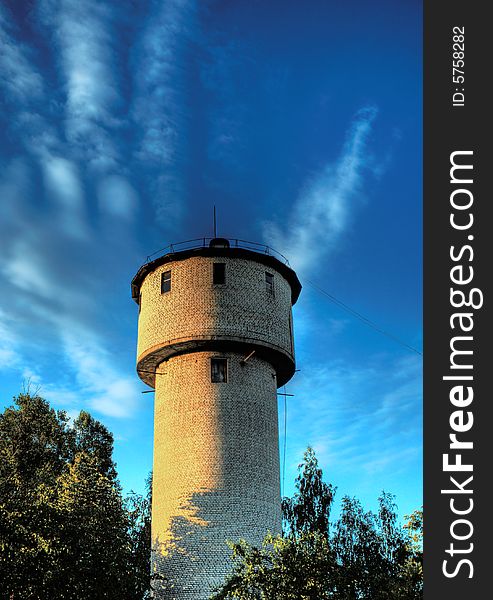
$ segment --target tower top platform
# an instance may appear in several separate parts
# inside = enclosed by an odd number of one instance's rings
[[[295,304],[300,294],[302,286],[295,272],[289,265],[289,261],[283,255],[266,245],[239,239],[229,238],[197,238],[170,245],[147,257],[147,261],[142,265],[131,282],[132,299],[138,304],[141,285],[148,274],[152,272],[158,267],[167,263],[185,260],[192,257],[221,257],[247,259],[262,263],[280,273],[288,282],[291,288],[291,304]]]

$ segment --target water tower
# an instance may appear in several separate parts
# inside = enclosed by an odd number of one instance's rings
[[[258,545],[268,531],[278,533],[281,527],[277,392],[292,376],[295,369],[291,307],[299,296],[301,285],[295,273],[283,258],[264,246],[215,237],[172,247],[164,255],[143,265],[132,281],[132,296],[139,306],[137,369],[140,378],[155,389],[153,486],[152,517],[153,570],[167,577],[169,582],[157,585],[156,599],[207,600],[213,587],[221,583],[231,567],[230,552],[225,541],[243,539]]]

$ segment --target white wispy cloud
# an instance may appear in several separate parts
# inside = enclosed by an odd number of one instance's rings
[[[109,4],[92,0],[44,0],[40,10],[42,19],[54,36],[56,46],[59,50],[58,58],[63,76],[63,83],[65,94],[65,133],[67,138],[89,161],[92,167],[104,171],[117,167],[119,162],[118,148],[113,144],[110,132],[120,124],[115,115],[120,99],[116,64],[112,45],[113,33],[112,11]]]
[[[49,83],[45,83],[33,60],[37,49],[21,43],[14,21],[6,9],[0,12],[0,88],[11,103],[8,126],[14,136],[40,164],[49,201],[59,204],[59,219],[64,228],[76,235],[85,235],[85,212],[82,206],[87,200],[83,184],[89,179],[97,194],[98,205],[101,215],[130,221],[133,217],[141,195],[131,173],[130,159],[137,157],[146,169],[155,165],[158,170],[147,177],[147,191],[159,220],[169,222],[170,215],[179,215],[184,191],[184,179],[178,171],[185,160],[186,114],[183,81],[186,75],[184,51],[192,35],[195,5],[189,1],[149,2],[147,18],[143,27],[135,29],[136,39],[133,50],[123,47],[119,34],[122,17],[113,5],[92,0],[41,0],[33,12],[39,31],[51,46],[53,63],[48,71]],[[134,85],[129,87],[125,79],[126,63],[121,59],[133,52]],[[140,135],[128,135],[132,125],[137,125]],[[131,89],[132,99],[126,97]]]
[[[134,158],[149,169],[156,169],[149,187],[149,191],[158,221],[169,225],[170,219],[179,218],[186,193],[186,181],[183,175],[183,168],[187,161],[188,116],[187,109],[189,101],[186,91],[188,53],[196,30],[196,2],[192,0],[170,0],[166,2],[151,0],[146,25],[132,53],[136,66],[134,80],[134,93],[131,115],[140,133]]]
[[[90,408],[98,413],[119,418],[128,417],[135,413],[139,384],[130,364],[110,350],[118,335],[99,306],[103,297],[107,311],[111,311],[111,294],[114,278],[107,275],[115,273],[114,256],[129,258],[128,229],[119,229],[120,235],[104,239],[104,253],[100,248],[95,231],[90,231],[87,237],[74,238],[59,216],[65,202],[71,210],[79,210],[84,199],[76,169],[70,160],[59,159],[50,166],[54,194],[56,185],[65,190],[64,198],[56,199],[51,211],[47,209],[34,215],[31,200],[36,192],[31,166],[20,160],[15,160],[8,166],[0,183],[0,193],[6,204],[4,218],[0,223],[0,249],[3,259],[0,269],[0,281],[3,292],[0,302],[0,358],[3,367],[17,373],[20,379],[36,377],[36,382],[59,407]],[[26,227],[34,218],[37,227]]]
[[[40,160],[43,171],[47,195],[57,206],[59,223],[65,232],[76,238],[83,238],[87,236],[85,209],[85,197],[78,166],[72,161],[46,153]]]
[[[14,27],[6,8],[0,6],[0,84],[11,101],[18,102],[33,102],[40,99],[43,94],[43,82],[40,75],[33,66],[32,51],[16,39]]]
[[[341,361],[323,365],[308,365],[289,387],[289,392],[295,394],[295,401],[290,405],[288,426],[290,455],[294,465],[298,462],[305,447],[310,444],[315,448],[323,464],[332,470],[343,472],[355,468],[371,476],[387,469],[398,471],[406,468],[409,461],[417,458],[421,450],[420,442],[422,404],[421,361],[417,356],[388,362],[383,358],[369,360],[367,366],[361,367],[350,366]],[[297,430],[303,432],[303,438],[296,434]]]
[[[138,204],[138,196],[135,190],[127,180],[120,175],[113,174],[105,177],[100,180],[97,191],[99,205],[101,210],[113,216],[126,219],[132,217]]]
[[[0,309],[0,370],[4,369],[9,370],[13,368],[18,368],[22,363],[22,361],[18,351],[19,341],[12,328],[12,324],[8,322],[8,317],[4,310]]]
[[[152,2],[148,25],[143,33],[138,50],[140,67],[136,75],[137,94],[135,99],[134,118],[142,129],[139,156],[144,160],[150,160],[158,164],[168,164],[177,159],[184,118],[183,110],[179,104],[186,102],[182,95],[184,72],[182,55],[191,35],[195,8],[195,2],[184,0],[171,0],[167,2]]]
[[[40,74],[35,70],[31,57],[34,51],[22,44],[9,33],[13,28],[4,12],[0,12],[0,70],[3,74],[2,82],[6,95],[16,102],[10,109],[9,127],[18,141],[22,142],[27,152],[37,160],[43,172],[45,188],[50,200],[59,205],[57,215],[63,228],[79,238],[85,232],[82,208],[84,200],[76,164],[60,156],[63,151],[67,152],[62,143],[56,127],[50,124],[46,115],[42,113],[44,106],[50,104],[50,100],[45,97],[44,85]],[[12,185],[8,171],[2,182],[3,185]],[[15,180],[14,186],[19,183]]]
[[[101,339],[97,336],[92,336],[85,331],[75,335],[71,332],[64,331],[63,336],[65,353],[71,366],[75,373],[80,395],[86,399],[90,407],[100,413],[109,416],[122,418],[133,416],[138,406],[138,400],[140,396],[139,385],[135,377],[123,374],[112,362],[110,353],[101,343]]]
[[[36,336],[42,338],[36,343],[44,345],[42,351],[38,353],[39,364],[31,365],[22,353],[28,342],[15,332],[15,324],[8,325],[4,310],[0,310],[0,368],[18,371],[23,380],[31,380],[41,387],[44,395],[58,406],[65,408],[75,405],[80,409],[85,407],[104,415],[119,418],[126,418],[135,414],[140,393],[140,386],[136,377],[132,375],[132,370],[123,370],[114,358],[105,339],[110,332],[99,333],[79,320],[78,315],[71,313],[63,301],[60,313],[39,305],[31,307],[33,314],[45,320],[44,327],[51,327],[53,339],[60,342],[59,347],[53,346],[48,350],[43,343],[43,325],[37,322]],[[47,285],[47,281],[40,278],[39,282],[31,281],[35,290],[39,291],[38,283],[43,285],[42,292],[49,297],[55,294],[56,286],[51,288]],[[42,364],[46,359],[54,365],[58,363],[64,365],[63,376],[58,383],[53,380],[60,374],[57,368],[46,370]],[[17,289],[24,289],[26,281],[20,277],[17,270],[11,273],[16,281]],[[27,329],[32,328],[32,320],[27,316]],[[35,340],[29,340],[30,343],[36,345]],[[50,377],[49,370],[53,370]]]
[[[128,179],[128,170],[122,150],[125,146],[119,136],[124,128],[124,110],[120,85],[122,77],[116,57],[117,27],[115,12],[110,5],[92,0],[81,2],[73,0],[42,0],[36,8],[36,13],[43,32],[54,48],[53,56],[58,85],[44,103],[37,103],[38,111],[43,104],[52,108],[43,114],[30,107],[19,106],[12,119],[19,139],[23,140],[27,150],[38,160],[43,173],[46,192],[50,200],[58,204],[60,225],[76,237],[87,235],[85,203],[87,204],[83,180],[88,178],[95,183],[97,188],[108,192],[98,205],[102,214],[128,220],[133,216],[138,197]],[[118,191],[111,183],[118,181]],[[121,192],[121,197],[110,191]]]
[[[377,113],[376,107],[367,107],[358,111],[348,132],[342,152],[336,162],[329,164],[307,182],[298,198],[286,223],[282,225],[271,222],[264,225],[264,238],[273,246],[289,258],[290,262],[298,272],[305,274],[315,267],[319,260],[326,257],[340,240],[343,233],[348,227],[358,194],[362,192],[363,175],[369,166],[368,151],[368,142]]]
[[[4,97],[10,101],[8,127],[14,132],[17,139],[23,142],[27,151],[39,156],[51,151],[60,145],[57,134],[56,129],[48,123],[42,112],[44,108],[51,104],[46,95],[45,84],[41,74],[37,70],[34,63],[35,49],[24,44],[18,38],[18,33],[8,12],[0,6],[0,86],[4,92]]]
[[[6,327],[4,322],[0,322],[0,370],[17,371],[21,380],[38,389],[43,396],[55,406],[67,410],[76,415],[81,409],[88,409],[102,415],[117,418],[129,418],[136,414],[140,397],[140,385],[136,378],[122,372],[113,362],[106,349],[98,338],[89,339],[87,332],[75,339],[72,334],[66,332],[61,335],[64,339],[64,361],[68,364],[62,381],[56,382],[47,375],[43,377],[41,365],[26,366],[26,359],[22,354],[22,342]],[[57,358],[57,352],[52,352],[51,360]],[[0,321],[4,317],[0,311]]]
[[[29,252],[24,251],[25,245],[23,242],[19,242],[16,246],[15,254],[11,255],[4,268],[4,272],[11,282],[15,282],[15,286],[23,290],[36,293],[36,294],[45,298],[49,298],[52,291],[39,268],[39,254],[31,256]]]
[[[111,13],[105,3],[48,0],[38,5],[36,14],[40,17],[46,34],[54,39],[62,89],[48,89],[33,65],[34,50],[19,42],[7,12],[0,8],[0,86],[6,98],[12,101],[8,126],[25,149],[23,158],[13,157],[5,166],[0,181],[0,192],[4,209],[0,229],[0,249],[3,258],[0,275],[3,292],[0,302],[0,365],[23,379],[35,379],[58,406],[87,407],[101,414],[117,417],[128,417],[136,410],[137,379],[110,350],[112,332],[103,328],[98,308],[98,293],[108,298],[113,282],[106,274],[115,272],[112,263],[115,254],[121,256],[129,253],[129,230],[118,224],[113,229],[118,235],[103,240],[105,252],[101,253],[96,231],[88,220],[87,164],[96,177],[91,183],[99,192],[99,211],[127,220],[134,212],[138,199],[121,166],[118,147],[109,134],[118,128],[118,79],[112,53]]]
[[[83,193],[79,178],[77,171],[77,166],[72,162],[66,159],[59,157],[51,157],[45,162],[46,178],[46,186],[51,196],[59,199],[60,203],[67,204],[72,208],[79,209],[83,206]]]

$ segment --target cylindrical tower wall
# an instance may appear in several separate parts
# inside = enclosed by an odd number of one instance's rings
[[[154,571],[168,578],[154,594],[158,600],[206,600],[214,586],[221,584],[231,567],[230,552],[225,540],[245,539],[258,546],[268,531],[279,532],[281,526],[277,411],[276,389],[291,378],[295,369],[291,308],[302,287],[291,269],[271,255],[222,244],[167,254],[142,266],[132,282],[132,297],[139,302],[139,327],[137,369],[142,380],[156,388],[155,409],[152,530]]]
[[[242,538],[259,545],[268,530],[279,533],[281,524],[276,383],[274,368],[267,362],[254,356],[244,362],[245,354],[231,352],[197,351],[169,358],[159,366],[156,376],[152,532],[154,551],[154,569],[170,578],[157,597],[185,600],[207,600],[213,586],[220,584],[231,568],[230,551],[224,540]],[[214,383],[212,379],[211,359],[226,360],[226,381]]]
[[[271,363],[282,363],[284,372],[294,366],[291,307],[292,290],[288,281],[276,270],[254,259],[223,257],[194,256],[181,260],[170,260],[156,268],[146,276],[140,287],[140,303],[138,349],[138,366],[142,379],[153,385],[152,371],[159,362],[176,352],[186,350],[211,341],[218,342],[242,343],[265,348],[272,357]],[[224,264],[224,283],[214,283],[214,264]],[[170,291],[162,292],[163,277],[169,277]]]

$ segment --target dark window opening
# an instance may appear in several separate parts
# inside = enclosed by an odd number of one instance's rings
[[[211,383],[227,383],[227,359],[223,358],[211,358]]]
[[[213,263],[213,284],[225,284],[225,263]]]
[[[273,295],[274,295],[274,277],[272,273],[266,272],[265,275],[266,288],[267,292]]]
[[[161,278],[161,293],[165,293],[170,291],[171,289],[171,271],[166,271],[162,273]]]

